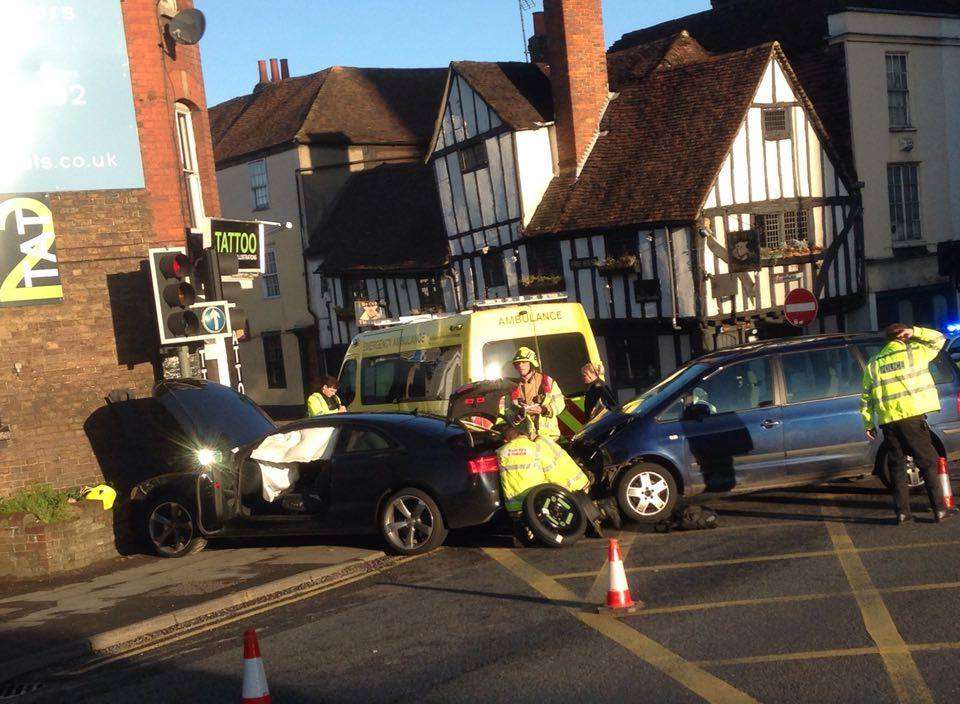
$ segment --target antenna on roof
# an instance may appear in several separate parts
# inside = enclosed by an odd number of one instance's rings
[[[525,60],[529,62],[530,58],[525,26],[524,12],[533,10],[535,6],[535,0],[518,0],[523,48]]]

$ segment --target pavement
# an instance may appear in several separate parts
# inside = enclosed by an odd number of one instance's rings
[[[162,559],[142,555],[111,560],[80,571],[43,580],[0,582],[0,681],[21,673],[120,645],[213,613],[269,596],[314,581],[334,579],[364,564],[385,557],[373,542],[360,538],[352,544],[320,544],[321,539],[214,542],[202,552],[179,559]]]
[[[235,702],[240,693],[242,632],[257,627],[274,702],[541,702],[545,701],[638,702],[781,702],[785,704],[936,702],[960,702],[960,622],[954,616],[960,584],[960,517],[936,525],[919,509],[916,524],[893,526],[889,495],[873,481],[771,492],[710,503],[721,516],[716,530],[661,534],[633,525],[619,533],[630,588],[647,608],[621,619],[595,613],[607,590],[606,541],[586,540],[566,549],[512,549],[507,538],[480,532],[456,535],[444,549],[361,580],[198,632],[123,660],[82,665],[22,684],[42,688],[18,702]]]

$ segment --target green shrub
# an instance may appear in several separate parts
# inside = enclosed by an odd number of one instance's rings
[[[9,498],[0,498],[0,515],[7,515],[15,513],[30,513],[43,523],[54,523],[66,520],[72,516],[73,512],[69,499],[76,498],[76,492],[54,490],[50,485],[38,485],[20,491]]]

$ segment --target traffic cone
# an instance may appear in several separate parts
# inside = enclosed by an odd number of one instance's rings
[[[244,661],[242,695],[241,704],[271,704],[271,699],[268,689],[263,663],[260,652],[256,630],[251,628],[244,633]]]
[[[950,478],[948,471],[947,460],[944,456],[938,459],[938,474],[942,495],[942,509],[948,511],[953,511],[955,507],[955,503]]]
[[[639,608],[643,606],[642,602],[634,602],[630,594],[618,541],[612,537],[609,542],[608,554],[609,574],[609,587],[607,595],[606,605],[597,609],[598,613],[613,615],[622,615],[633,613]]]

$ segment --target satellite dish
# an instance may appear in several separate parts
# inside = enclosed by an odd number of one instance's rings
[[[203,13],[196,9],[186,9],[176,14],[169,22],[166,29],[170,37],[178,44],[191,45],[197,44],[204,34],[206,21]]]

